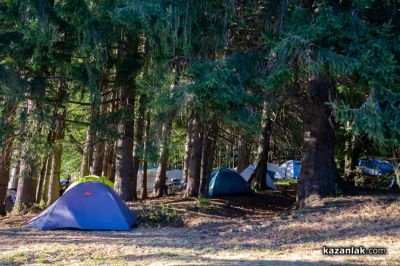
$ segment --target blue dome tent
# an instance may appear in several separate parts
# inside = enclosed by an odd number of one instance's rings
[[[68,229],[68,228],[88,230],[129,230],[136,223],[136,219],[133,213],[119,196],[115,192],[110,186],[100,182],[87,182],[80,183],[64,193],[61,197],[44,211],[26,224],[26,226],[33,227],[43,230],[60,229]]]
[[[220,168],[220,169],[212,173],[210,177],[209,187],[208,194],[210,196],[217,196],[235,194],[246,193],[250,193],[251,191],[246,182],[241,175],[234,171],[226,168]]]

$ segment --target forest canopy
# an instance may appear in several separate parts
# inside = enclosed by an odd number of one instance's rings
[[[300,181],[297,190],[298,207],[305,207],[314,199],[334,194],[353,182],[351,173],[360,158],[375,156],[392,161],[399,185],[400,128],[400,0],[359,0],[355,1],[315,0],[264,0],[260,1],[222,0],[116,0],[8,0],[0,2],[0,199],[4,198],[9,181],[17,188],[16,209],[42,202],[48,206],[59,197],[60,179],[91,175],[104,176],[115,183],[115,190],[124,201],[147,198],[146,179],[138,179],[138,172],[151,166],[158,167],[153,195],[162,197],[168,169],[183,169],[186,197],[207,197],[209,177],[213,170],[222,166],[236,168],[239,173],[255,161],[256,167],[248,183],[256,191],[266,190],[267,162],[294,159],[301,160]],[[5,211],[0,201],[0,213]]]

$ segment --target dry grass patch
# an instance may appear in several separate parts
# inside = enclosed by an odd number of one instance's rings
[[[140,226],[129,232],[89,231],[73,231],[64,230],[43,232],[32,229],[18,227],[31,217],[20,217],[0,219],[0,265],[41,265],[45,264],[60,265],[235,265],[317,265],[321,263],[336,265],[342,264],[367,265],[400,265],[400,200],[392,196],[365,196],[363,197],[346,197],[325,199],[320,206],[302,212],[289,210],[289,204],[284,212],[280,206],[268,209],[277,199],[259,203],[251,207],[251,199],[244,199],[242,203],[228,199],[211,199],[206,207],[201,205],[193,207],[194,200],[187,201],[171,197],[161,199],[151,200],[142,205],[151,210],[150,206],[159,204],[155,209],[162,210],[163,206],[183,210],[187,209],[188,213],[182,212],[182,218],[185,222],[182,227],[164,226],[160,228]],[[389,254],[380,256],[322,256],[322,245],[333,246],[346,246],[387,247]],[[139,209],[138,202],[131,207]],[[264,199],[275,195],[270,193]]]

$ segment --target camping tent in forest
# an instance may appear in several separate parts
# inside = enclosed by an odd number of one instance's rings
[[[119,196],[115,192],[110,186],[100,182],[84,182],[76,185],[67,191],[55,202],[44,211],[26,224],[26,226],[33,227],[43,230],[70,228],[89,230],[129,230],[136,223],[136,219],[133,213]]]
[[[276,172],[277,170],[278,172],[279,168],[278,166],[274,164],[268,163],[267,166],[266,182],[266,186],[271,189],[276,190],[276,187],[272,180],[272,179]],[[254,164],[248,167],[241,173],[240,174],[247,183],[252,174],[255,170],[256,169],[256,165]]]
[[[226,168],[220,168],[212,173],[210,176],[209,188],[208,193],[209,196],[217,196],[233,194],[248,193],[252,191],[248,186],[246,181],[242,177],[241,175],[234,171],[230,169]]]
[[[279,167],[279,171],[275,173],[274,178],[281,179],[292,178],[297,179],[299,178],[301,165],[300,162],[294,160],[290,160],[284,163]]]
[[[77,185],[78,184],[88,182],[100,182],[106,184],[112,188],[114,188],[114,183],[105,177],[101,177],[93,175],[88,176],[82,177],[81,177],[74,180],[74,182],[69,186],[67,190],[68,190]]]

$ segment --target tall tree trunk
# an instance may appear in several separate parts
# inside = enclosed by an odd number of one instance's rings
[[[15,150],[13,157],[16,161],[11,165],[10,181],[9,182],[8,189],[12,189],[16,190],[18,185],[18,178],[20,171],[20,166],[19,151]]]
[[[102,176],[107,177],[109,162],[111,160],[112,154],[113,142],[107,141],[105,144],[104,155],[102,169]]]
[[[92,165],[93,159],[94,146],[93,145],[95,137],[94,121],[96,114],[96,107],[94,102],[90,108],[89,121],[89,125],[87,131],[86,139],[84,145],[82,159],[80,171],[80,176],[82,177],[86,176],[90,174],[90,169]]]
[[[110,152],[107,157],[108,157],[107,164],[107,171],[105,174],[103,173],[108,179],[114,182],[115,178],[115,164],[116,158],[115,153],[116,147],[116,143],[115,141],[109,143],[110,148]]]
[[[167,166],[169,153],[169,146],[170,138],[172,127],[172,123],[176,113],[176,109],[172,109],[167,112],[165,119],[163,123],[162,128],[160,144],[159,163],[156,176],[155,195],[156,197],[162,196],[165,183]]]
[[[143,169],[141,184],[141,199],[146,199],[147,197],[147,156],[150,139],[150,112],[147,112],[146,123],[144,139],[143,151],[142,160],[142,171]]]
[[[132,190],[133,162],[133,135],[134,111],[135,93],[135,89],[127,86],[123,86],[121,92],[121,112],[122,116],[118,125],[118,132],[119,136],[117,140],[115,170],[115,189],[124,201],[132,200],[134,194]]]
[[[40,203],[41,199],[41,195],[43,190],[43,186],[46,173],[47,156],[44,159],[43,157],[42,165],[41,167],[39,179],[37,183],[36,193],[35,200],[38,203]]]
[[[140,197],[142,200],[147,198],[148,197],[147,188],[147,169],[148,165],[147,160],[143,160],[142,163],[142,171],[141,188],[141,195]]]
[[[208,178],[212,171],[215,153],[215,144],[216,140],[215,139],[217,135],[217,129],[216,124],[213,120],[213,122],[204,124],[202,143],[202,157],[201,161],[200,180],[199,196],[204,198],[207,197],[208,191],[208,186],[209,182]]]
[[[116,151],[115,172],[115,191],[126,201],[136,199],[136,191],[132,191],[133,161],[134,113],[135,96],[136,90],[135,78],[140,65],[139,58],[140,60],[139,49],[139,40],[129,40],[128,37],[121,33],[121,38],[118,45],[117,54],[120,63],[116,67],[116,78],[119,82],[120,92],[119,100],[120,108],[120,112],[121,116],[118,125],[118,135]]]
[[[137,183],[138,169],[139,171],[140,156],[139,152],[142,144],[143,139],[144,127],[145,117],[145,113],[147,102],[147,95],[145,94],[141,94],[139,100],[138,115],[136,120],[135,133],[134,143],[133,154],[133,168],[134,166],[132,181],[132,191],[134,191],[135,198],[136,200]]]
[[[115,140],[113,148],[113,152],[111,158],[109,162],[108,168],[107,177],[110,181],[115,182],[116,168],[116,157],[117,143]]]
[[[240,140],[238,157],[237,172],[240,173],[244,170],[249,166],[251,162],[250,160],[251,146],[249,142],[245,137],[246,136],[242,136]]]
[[[62,146],[63,145],[59,144],[54,147],[53,160],[52,158],[51,168],[48,187],[47,206],[51,205],[53,202],[57,200],[60,195],[60,185],[59,187],[60,181],[61,160],[62,152]]]
[[[352,135],[350,141],[346,141],[346,151],[345,164],[344,173],[346,182],[355,184],[354,183],[355,171],[357,164],[358,166],[358,160],[363,150],[363,148],[365,144],[366,136],[361,137],[363,136]]]
[[[99,140],[98,138],[97,142],[94,147],[93,154],[93,162],[91,172],[92,175],[100,176],[102,175],[104,159],[105,144],[104,140]]]
[[[20,213],[23,209],[31,207],[35,200],[35,180],[38,175],[38,163],[39,157],[37,154],[36,145],[39,138],[37,130],[37,123],[30,118],[37,108],[37,106],[32,100],[27,100],[24,112],[28,121],[24,122],[21,129],[21,156],[20,177],[18,181],[18,185],[15,206],[14,204],[13,213]]]
[[[300,175],[300,180],[298,185],[297,202],[299,208],[304,208],[310,205],[316,200],[333,194],[336,187],[336,173],[334,159],[334,152],[335,138],[333,122],[331,121],[332,111],[330,107],[326,104],[334,95],[335,87],[327,82],[323,77],[314,75],[310,78],[308,86],[308,93],[307,110],[304,120],[304,139],[302,165]]]
[[[107,143],[105,151],[103,167],[103,173],[102,175],[107,177],[110,180],[114,181],[115,175],[115,159],[116,143],[117,142],[112,139],[107,142]],[[117,103],[118,93],[119,92],[115,91],[112,94],[112,101],[110,111],[113,115],[116,112],[117,108]],[[117,124],[113,122],[111,122],[108,126],[108,130],[114,133],[117,133],[118,127],[117,129]]]
[[[43,200],[46,205],[48,201],[48,196],[50,177],[51,172],[53,157],[53,152],[49,152],[46,162],[46,168],[43,182],[43,186],[42,191],[40,197],[40,201],[42,201]]]
[[[261,191],[266,189],[266,179],[268,158],[268,154],[270,143],[270,134],[272,126],[272,122],[269,116],[269,103],[266,98],[263,103],[262,122],[262,131],[259,137],[258,142],[258,147],[256,165],[256,169],[252,174],[248,182],[253,182],[253,188]]]
[[[188,197],[194,197],[198,196],[200,181],[201,160],[202,156],[202,146],[201,131],[201,127],[200,122],[198,118],[192,115],[191,122],[191,131],[190,129],[191,134],[189,148],[191,152],[189,156],[189,162],[188,175],[187,186],[185,196]]]
[[[187,183],[188,176],[189,158],[191,152],[189,148],[190,146],[190,136],[191,138],[190,130],[190,126],[188,123],[188,132],[186,136],[185,149],[184,159],[183,166],[183,179],[184,183]]]
[[[27,208],[31,207],[35,200],[35,192],[36,180],[30,176],[37,176],[37,167],[30,161],[35,159],[31,157],[29,159],[25,157],[21,165],[21,176],[18,180],[18,184],[16,197],[16,201],[13,209],[13,213],[18,214]]]
[[[101,176],[102,174],[104,158],[105,148],[105,141],[102,135],[102,129],[98,128],[97,129],[97,134],[95,134],[95,144],[93,150],[93,157],[92,166],[90,170],[92,175]],[[107,107],[106,104],[101,104],[100,107],[100,112],[96,117],[97,121],[101,120],[101,118],[105,115],[107,111]],[[106,98],[102,96],[102,102],[106,100]],[[105,90],[103,87],[103,91]],[[102,125],[102,127],[104,126],[106,125]]]
[[[86,138],[83,150],[82,161],[80,171],[80,175],[81,177],[89,175],[90,171],[90,166],[92,161],[93,153],[93,143],[94,133],[93,126],[89,125],[87,132]]]
[[[59,198],[60,194],[60,178],[61,166],[62,152],[63,146],[62,141],[64,140],[65,132],[66,107],[63,107],[62,104],[67,94],[66,88],[67,84],[64,80],[61,80],[58,89],[57,98],[60,102],[60,104],[55,106],[54,113],[55,121],[55,125],[53,151],[53,158],[51,166],[51,172],[49,182],[49,187],[48,194],[47,205],[50,205]]]
[[[0,155],[0,215],[5,214],[5,208],[4,201],[7,191],[8,184],[10,175],[10,170],[12,154],[12,148],[14,139],[14,135],[12,131],[12,123],[14,119],[16,106],[11,102],[9,103],[5,103],[5,108],[1,126],[7,130],[7,131],[1,144]]]

